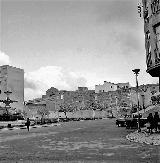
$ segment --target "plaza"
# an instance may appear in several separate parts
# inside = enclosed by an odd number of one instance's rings
[[[25,129],[19,130],[5,131],[1,132],[0,139],[0,162],[108,162],[117,162],[128,163],[132,162],[136,163],[143,162],[153,162],[158,163],[160,160],[160,146],[156,146],[133,142],[126,139],[126,135],[131,133],[135,130],[127,130],[124,128],[120,128],[115,125],[115,119],[101,119],[103,120],[81,121],[61,123],[56,126],[52,126],[37,128],[31,128],[30,133]]]

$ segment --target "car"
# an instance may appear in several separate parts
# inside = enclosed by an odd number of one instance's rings
[[[116,125],[119,127],[125,127],[126,126],[126,122],[124,117],[120,117],[116,119]]]

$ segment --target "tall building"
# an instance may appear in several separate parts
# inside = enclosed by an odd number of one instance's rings
[[[144,24],[145,42],[146,56],[147,72],[153,77],[159,77],[160,80],[160,0],[142,0],[143,6],[143,12]]]
[[[11,91],[12,92],[9,97],[10,97],[11,100],[15,100],[19,102],[16,102],[12,103],[9,105],[13,108],[16,108],[17,110],[21,109],[22,111],[24,104],[24,70],[19,68],[14,67],[7,65],[2,65],[4,66],[0,66],[0,99],[2,100],[6,99],[6,94],[3,92],[7,91]],[[0,103],[1,106],[4,106],[4,104],[2,103]]]

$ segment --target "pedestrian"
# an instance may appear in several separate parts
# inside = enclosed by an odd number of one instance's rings
[[[28,130],[29,132],[30,121],[28,117],[27,120],[26,125]]]
[[[152,113],[149,113],[149,116],[147,118],[148,123],[150,124],[149,129],[149,133],[151,133],[152,135],[153,131],[152,131],[154,127],[154,119]]]
[[[157,132],[158,128],[158,123],[160,120],[158,113],[159,112],[155,112],[154,119],[154,124],[155,132]]]

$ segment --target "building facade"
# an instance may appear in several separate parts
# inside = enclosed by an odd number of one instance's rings
[[[11,100],[19,101],[17,102],[12,103],[9,105],[13,108],[16,108],[18,110],[23,110],[24,102],[24,70],[19,68],[14,67],[7,65],[2,65],[4,66],[0,66],[0,98],[1,100],[5,100],[6,98],[6,94],[3,92],[7,91],[11,91],[12,92],[9,97],[10,97]],[[4,104],[2,103],[0,103],[1,106],[4,106]]]
[[[145,39],[146,58],[147,70],[148,73],[153,77],[159,77],[160,79],[160,0],[142,0],[143,6],[144,27]]]
[[[125,83],[118,83],[117,85],[117,89],[128,89],[130,86],[129,82]]]
[[[87,92],[88,90],[88,88],[86,87],[78,87],[78,91],[81,92]]]
[[[112,91],[116,91],[117,89],[117,85],[113,83],[105,81],[104,82],[102,85],[98,84],[100,85],[95,85],[95,93],[98,93]]]
[[[110,82],[104,81],[104,83],[102,85],[98,84],[100,85],[95,85],[95,93],[107,92],[111,91],[115,91],[119,89],[128,89],[130,86],[129,82],[125,83],[121,83],[115,84]]]

